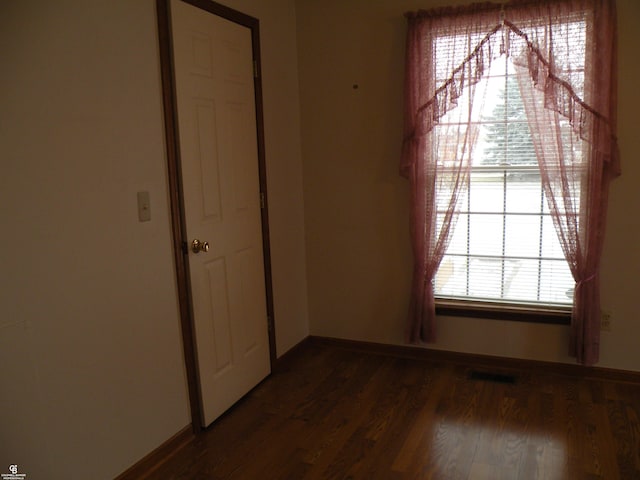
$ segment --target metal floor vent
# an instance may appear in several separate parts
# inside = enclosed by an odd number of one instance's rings
[[[490,372],[485,372],[473,370],[469,374],[469,379],[474,380],[488,381],[490,382],[506,384],[516,384],[516,378],[514,375],[498,373]]]

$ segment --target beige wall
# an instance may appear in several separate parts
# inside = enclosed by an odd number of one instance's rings
[[[0,441],[0,468],[16,462],[28,478],[65,479],[111,479],[189,424],[190,419],[183,362],[170,235],[155,9],[154,0],[118,0],[109,2],[21,0],[0,5],[0,219]],[[268,181],[270,203],[272,255],[278,356],[307,335],[306,293],[294,7],[292,1],[271,2],[269,10],[260,0],[232,3],[261,18]],[[136,191],[150,191],[152,220],[146,224],[137,221]]]
[[[397,168],[401,142],[401,111],[405,22],[402,12],[443,5],[447,0],[297,0],[297,15],[302,117],[302,137],[310,324],[311,334],[402,345],[412,269],[408,230],[408,189]],[[640,263],[637,247],[640,239],[640,225],[635,214],[640,208],[640,166],[635,157],[640,148],[636,115],[640,105],[637,83],[640,73],[636,59],[640,37],[637,32],[640,6],[635,0],[618,0],[620,36],[620,141],[624,173],[612,186],[609,227],[603,262],[603,307],[613,313],[612,333],[603,333],[601,366],[640,371],[640,320],[638,299]],[[439,334],[435,349],[564,362],[574,361],[566,355],[568,327],[486,320],[440,317],[437,324]]]

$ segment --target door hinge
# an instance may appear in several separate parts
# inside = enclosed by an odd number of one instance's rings
[[[264,209],[265,207],[265,196],[264,192],[260,192],[260,199],[261,209]]]
[[[259,77],[258,72],[258,67],[257,60],[254,59],[253,62],[254,78],[258,78]]]

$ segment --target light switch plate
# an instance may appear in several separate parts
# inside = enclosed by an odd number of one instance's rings
[[[151,221],[150,199],[149,192],[147,191],[137,192],[138,215],[140,223],[141,222]]]

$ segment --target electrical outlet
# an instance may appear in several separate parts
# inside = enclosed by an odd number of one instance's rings
[[[611,332],[612,326],[612,318],[611,312],[606,311],[602,311],[601,314],[601,331],[610,332]]]

